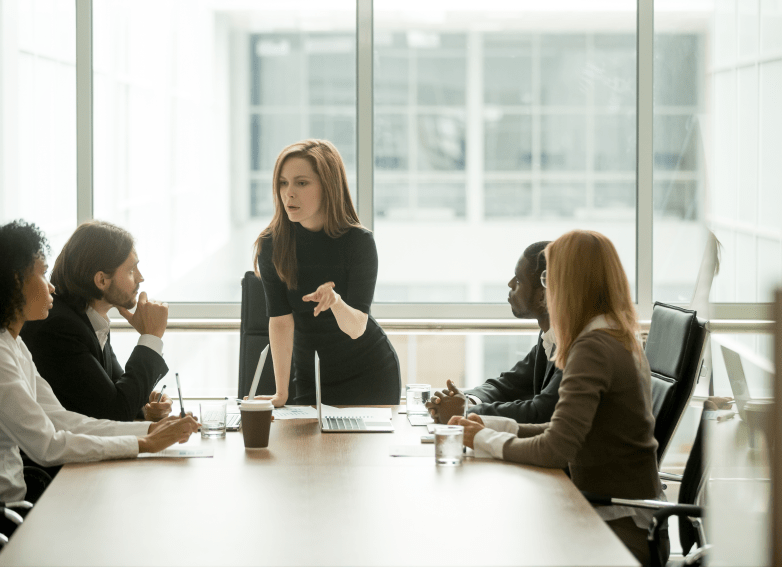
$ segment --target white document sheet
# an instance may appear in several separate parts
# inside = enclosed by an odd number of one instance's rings
[[[138,455],[138,458],[194,458],[205,457],[210,458],[214,456],[214,447],[198,447],[171,447],[157,453],[143,453]]]
[[[278,408],[273,409],[273,415],[276,420],[299,419],[317,419],[317,411],[315,408],[308,406],[294,406],[292,407],[285,406]]]
[[[421,426],[435,423],[434,422],[430,415],[418,414],[408,414],[408,419],[409,423],[413,426]]]

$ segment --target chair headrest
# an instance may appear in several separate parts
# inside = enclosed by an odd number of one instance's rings
[[[699,335],[697,315],[695,311],[680,308],[656,302],[653,311],[651,323],[645,349],[651,372],[679,381],[687,370],[690,354]]]

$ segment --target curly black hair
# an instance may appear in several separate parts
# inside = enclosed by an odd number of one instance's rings
[[[50,249],[47,239],[41,231],[35,224],[27,223],[22,220],[17,220],[0,227],[0,328],[5,329],[13,322],[22,311],[25,303],[23,292],[24,281],[37,258],[43,258],[49,253]]]

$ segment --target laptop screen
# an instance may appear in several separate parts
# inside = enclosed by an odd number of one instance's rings
[[[741,356],[738,353],[722,344],[721,348],[723,355],[730,384],[739,414],[744,418],[744,404],[751,399],[748,388],[741,360]]]

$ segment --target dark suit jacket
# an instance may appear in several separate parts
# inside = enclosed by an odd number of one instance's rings
[[[121,421],[130,421],[137,417],[144,417],[141,411],[160,376],[167,374],[168,368],[162,357],[153,350],[145,346],[136,346],[127,362],[125,371],[119,363],[110,345],[110,336],[102,352],[96,334],[85,312],[78,312],[56,295],[47,320],[25,322],[21,335],[32,356],[38,370],[51,386],[55,394],[65,408],[91,417]]]
[[[475,414],[501,416],[513,419],[520,423],[549,423],[559,397],[558,392],[563,372],[547,359],[540,332],[538,341],[525,358],[517,363],[511,371],[502,373],[499,378],[490,379],[480,386],[464,393],[476,396],[484,402],[467,410]]]

